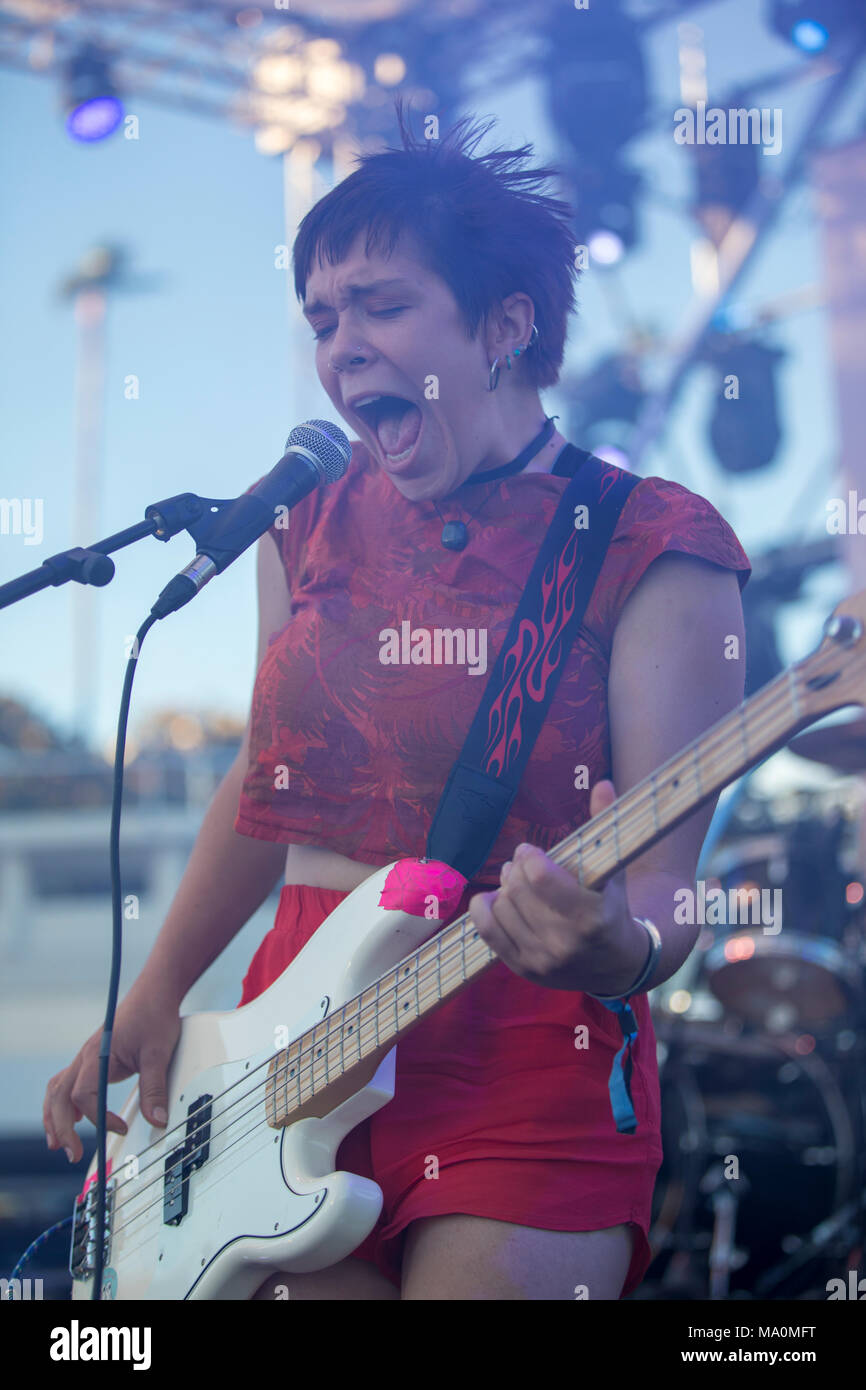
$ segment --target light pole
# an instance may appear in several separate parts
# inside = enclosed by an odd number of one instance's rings
[[[75,404],[75,482],[71,544],[86,546],[99,538],[104,424],[106,343],[106,322],[109,291],[153,288],[152,278],[130,276],[127,272],[127,252],[119,246],[97,246],[83,256],[76,270],[59,287],[61,298],[72,300],[77,330]],[[90,744],[97,717],[99,645],[97,596],[88,585],[73,585],[72,651],[74,732],[86,747]]]

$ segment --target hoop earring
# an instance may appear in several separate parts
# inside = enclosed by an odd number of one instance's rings
[[[539,333],[536,324],[532,323],[530,337],[526,345],[522,347],[515,348],[513,353],[515,360],[523,353],[527,351],[538,341]],[[498,356],[490,367],[488,391],[494,391],[498,384],[500,372],[499,364],[500,360]],[[506,368],[510,371],[512,367],[510,355],[506,354],[504,361]]]

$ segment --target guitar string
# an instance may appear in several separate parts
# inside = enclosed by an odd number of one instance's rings
[[[287,1070],[290,1064],[294,1063],[299,1073],[296,1083],[299,1095],[302,1096],[300,1103],[314,1095],[318,1084],[315,1077],[315,1061],[312,1056],[314,1049],[322,1042],[327,1043],[327,1052],[323,1063],[326,1071],[326,1078],[331,1049],[335,1043],[341,1043],[345,1048],[345,1039],[341,1037],[327,1037],[323,1039],[314,1039],[312,1046],[299,1052],[296,1057],[288,1057],[285,1065],[282,1069],[283,1073]],[[612,808],[609,808],[594,819],[598,833],[593,835],[593,842],[586,850],[580,849],[577,856],[572,855],[569,847],[571,841],[580,837],[589,823],[586,823],[562,842],[562,857],[557,860],[556,853],[552,852],[551,856],[556,862],[567,863],[576,856],[583,868],[587,867],[586,860],[596,857],[602,857],[597,855],[597,842],[603,838],[605,831],[599,827],[599,823],[604,816],[613,819],[610,814]],[[273,1091],[286,1086],[285,1077],[281,1080],[281,1071],[279,1067],[271,1076],[258,1082],[246,1092],[239,1096],[221,1111],[220,1118],[224,1119],[230,1110],[256,1092],[263,1085],[270,1085]],[[460,930],[457,936],[448,947],[444,948],[441,959],[444,959],[444,951],[447,950],[453,954],[465,949],[465,931],[470,922],[468,913],[455,922],[444,928],[436,936],[442,935]],[[391,987],[384,995],[380,993],[378,997],[362,1008],[360,1008],[356,1017],[360,1026],[359,1035],[361,1039],[360,1047],[363,1047],[363,1033],[365,1025],[363,1018],[364,1011],[368,1013],[372,1010],[378,1011],[379,1005],[387,1002],[392,993],[395,997],[395,1002],[400,988]],[[309,1056],[310,1060],[310,1069],[312,1076],[312,1085],[309,1097],[303,1098],[301,1088],[301,1077],[303,1073],[302,1059]],[[219,1095],[218,1099],[221,1099],[233,1089],[244,1082],[251,1079],[254,1073],[247,1073]],[[220,1131],[213,1131],[212,1139],[216,1138],[217,1133],[224,1134],[245,1115],[250,1111],[246,1110],[240,1116],[236,1116]],[[708,752],[711,748],[727,741],[728,736],[726,733],[723,737],[708,741],[703,752]],[[162,1135],[159,1140],[142,1152],[146,1153],[151,1149],[156,1149],[161,1146],[165,1146],[168,1135]],[[720,725],[729,723],[733,714],[735,723],[741,707],[719,721]],[[428,949],[438,937],[434,937],[426,943],[411,957],[405,958],[411,962],[414,956],[419,956],[425,945]],[[157,1163],[163,1163],[166,1156],[162,1154],[155,1157],[152,1163],[145,1165],[145,1171]],[[631,823],[635,818],[635,814],[638,810],[639,801],[635,801],[628,814]],[[768,715],[774,714],[773,709],[761,710],[762,717],[759,724],[766,724]],[[675,762],[688,753],[688,746],[672,757],[668,762]],[[332,1026],[342,1009],[335,1011],[329,1020],[321,1020]],[[125,1202],[117,1203],[115,1208],[116,1212],[129,1202],[136,1200],[132,1197],[128,1197]],[[419,966],[423,967],[425,963],[419,961],[416,967],[416,975],[420,984],[423,972],[419,972]],[[269,1066],[274,1058],[269,1058],[254,1070],[259,1072],[264,1066]],[[665,763],[652,776],[651,781],[657,781],[659,776],[663,771]],[[186,1122],[176,1127],[174,1133],[178,1134],[182,1131],[185,1136]],[[197,1153],[200,1146],[196,1146],[186,1158],[187,1163]],[[155,1182],[163,1179],[165,1173],[161,1173],[146,1186],[151,1186]],[[434,973],[437,973],[438,962],[435,958],[430,963],[433,967]],[[136,1182],[141,1175],[142,1169],[137,1175],[125,1181],[129,1182]],[[759,722],[753,722],[752,733],[758,733]],[[402,962],[395,966],[393,974],[400,970],[406,962]],[[650,796],[657,795],[657,790],[650,787],[649,792]],[[641,805],[641,821],[646,823],[646,817],[643,813],[643,809]],[[413,992],[414,986],[410,983],[407,987],[406,992]],[[349,1005],[353,1001],[348,1001],[344,1007],[347,1017]],[[695,740],[696,744],[702,742],[704,735]],[[629,824],[629,830],[634,833],[635,826]],[[767,686],[766,694],[771,694],[771,687]],[[774,697],[781,692],[781,689],[773,692]],[[363,1060],[363,1053],[360,1053],[358,1060]],[[140,1196],[142,1189],[138,1190],[136,1197]],[[343,1028],[348,1018],[344,1017]],[[641,801],[646,799],[646,796],[640,798]],[[257,1108],[257,1101],[252,1108]],[[489,948],[484,947],[490,955]],[[684,787],[683,794],[688,789]],[[368,990],[374,986],[367,986]],[[361,999],[361,995],[355,997]],[[687,778],[689,773],[684,774]],[[402,983],[406,985],[405,979]],[[362,994],[368,991],[364,990]],[[365,1021],[369,1023],[369,1019]]]
[[[452,956],[459,952],[463,954],[467,948],[466,945],[466,927],[470,924],[471,920],[466,913],[464,917],[442,929],[441,936],[446,933],[459,932],[455,938],[445,950],[449,951]],[[278,1069],[271,1076],[258,1083],[248,1091],[231,1103],[221,1114],[220,1118],[224,1119],[229,1110],[246,1099],[260,1089],[262,1085],[270,1085],[272,1094],[278,1091],[281,1086],[285,1089],[285,1080],[280,1081],[280,1070]],[[298,1067],[299,1073],[297,1080],[298,1093],[301,1098],[299,1105],[314,1095],[319,1083],[317,1081],[315,1077],[315,1061],[312,1060],[313,1047],[317,1045],[315,1039],[312,1047],[301,1052],[294,1058],[289,1058],[286,1065],[293,1061],[298,1065],[304,1056],[310,1056],[311,1060],[310,1070],[312,1074],[312,1086],[310,1089],[309,1096],[303,1098],[301,1088],[301,1075],[303,1071],[302,1067]],[[418,963],[422,967],[420,970],[416,968],[416,974],[418,978],[418,982],[416,985],[408,984],[406,988],[407,993],[414,993],[418,994],[420,999],[420,988],[421,980],[424,979],[424,971],[423,967],[428,966],[432,968],[427,970],[427,980],[425,980],[425,1003],[427,1002],[426,993],[426,984],[431,973],[441,976],[441,968],[435,956],[433,959]],[[240,1115],[236,1115],[221,1131],[215,1131],[213,1137],[215,1139],[217,1133],[223,1136],[235,1125],[252,1110],[257,1110],[260,1102],[256,1100],[253,1105]],[[378,1008],[378,1004],[388,1000],[391,992],[395,997],[395,1004],[398,993],[398,989],[393,989],[384,995],[379,995],[378,999],[371,1001],[369,1005],[365,1006],[368,1011],[373,1008]],[[327,1042],[327,1054],[323,1064],[326,1066],[326,1078],[327,1076],[327,1064],[329,1060],[332,1047],[335,1043],[339,1043],[342,1040],[338,1038],[331,1038],[321,1040]],[[146,1188],[138,1190],[134,1197],[130,1196],[123,1202],[117,1203],[115,1208],[116,1214],[119,1214],[120,1209],[136,1200]],[[131,1224],[139,1215],[143,1215],[147,1212],[154,1209],[160,1202],[156,1201],[149,1206],[141,1209],[130,1217],[127,1224]],[[235,1139],[233,1139],[229,1145],[224,1147],[221,1152],[225,1152],[237,1142],[243,1139],[249,1133],[253,1133],[252,1129],[244,1132]],[[146,1186],[153,1186],[156,1182],[164,1180],[164,1173],[161,1173]],[[363,1048],[364,1044],[363,1031],[364,1033],[364,1025],[362,1022],[359,1034],[361,1038],[360,1048]],[[496,959],[493,954],[485,944],[483,949],[490,959]],[[197,1146],[186,1159],[186,1161],[197,1153],[200,1146]],[[328,1022],[332,1024],[340,1011],[337,1011]],[[273,1059],[270,1059],[266,1062],[261,1064],[257,1070],[264,1066],[268,1066]],[[587,852],[588,855],[593,855],[595,847],[593,845]],[[436,937],[423,944],[429,948]],[[401,968],[404,963],[400,963],[395,968],[394,974]],[[119,1234],[124,1227],[117,1227],[114,1234]],[[239,1080],[241,1081],[248,1080],[251,1074],[248,1074]],[[477,951],[479,947],[470,945],[468,949]],[[361,1016],[364,1010],[360,1010],[358,1016],[359,1023],[361,1020]],[[360,1052],[358,1060],[363,1060],[363,1052]],[[418,955],[425,948],[421,947],[415,955]],[[226,1092],[220,1094],[224,1095],[233,1088],[227,1088]],[[563,849],[569,841],[563,841]],[[126,1181],[137,1181],[134,1177]],[[441,959],[445,960],[444,950]],[[399,1025],[396,1033],[399,1038]],[[563,859],[557,862],[567,862]],[[165,1135],[161,1142],[165,1142]],[[153,1145],[149,1146],[154,1148],[158,1145]],[[148,1167],[155,1166],[151,1163]],[[346,1041],[342,1039],[344,1046]],[[600,838],[596,835],[594,839]],[[574,834],[579,834],[579,832],[574,832]],[[407,958],[411,961],[412,957]],[[475,938],[476,941],[481,938]],[[348,1003],[345,1008],[348,1009]],[[234,1083],[235,1086],[240,1083]],[[736,714],[737,710],[732,713]]]

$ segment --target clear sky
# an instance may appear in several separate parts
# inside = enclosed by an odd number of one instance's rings
[[[0,583],[69,545],[85,543],[142,519],[147,504],[181,491],[233,497],[273,465],[293,424],[332,409],[296,363],[313,355],[309,329],[289,327],[287,273],[274,267],[274,248],[285,240],[281,162],[256,153],[251,135],[224,124],[134,101],[141,138],[77,147],[65,134],[53,80],[5,71],[0,76],[3,126],[0,291],[7,349],[2,382],[1,496],[44,498],[44,538],[40,547],[0,534]],[[815,310],[792,317],[774,329],[773,339],[790,352],[781,376],[786,441],[773,468],[751,478],[724,476],[706,450],[707,380],[696,372],[646,470],[674,478],[706,496],[724,513],[751,554],[796,535],[821,536],[835,468],[832,380],[823,315]],[[648,36],[654,126],[634,147],[648,178],[642,245],[623,267],[615,296],[609,273],[595,269],[585,275],[567,363],[571,377],[623,341],[622,303],[636,320],[670,335],[682,320],[690,292],[689,252],[694,230],[687,211],[690,183],[689,154],[672,140],[673,112],[679,105],[676,25],[666,22]],[[156,626],[148,639],[136,679],[131,727],[158,707],[209,708],[245,717],[254,673],[256,612],[253,549],[181,613]],[[70,304],[57,298],[56,287],[92,245],[112,241],[129,247],[134,271],[164,277],[153,292],[116,294],[109,312],[104,454],[98,513],[84,535],[73,534],[75,331]],[[67,730],[71,716],[72,585],[46,591],[0,614],[0,692],[22,698]],[[93,720],[100,745],[112,740],[128,639],[169,577],[193,556],[193,543],[183,534],[166,546],[150,539],[116,555],[116,579],[93,596],[99,617],[99,685]],[[795,61],[794,51],[768,33],[756,0],[724,0],[689,12],[705,32],[713,101],[736,83]],[[820,280],[821,269],[812,195],[806,184],[796,189],[737,297],[746,310]],[[533,139],[543,159],[558,153],[539,84],[529,80],[512,89],[487,91],[473,107],[499,116],[501,141]],[[814,599],[785,623],[791,658],[810,646],[841,577],[819,573],[811,587]],[[757,102],[784,111],[783,164],[816,94],[814,88],[784,89]],[[140,379],[140,399],[125,399],[124,382],[131,373]],[[544,399],[549,410],[561,409],[567,384]]]

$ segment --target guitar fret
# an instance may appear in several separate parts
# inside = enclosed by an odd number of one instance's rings
[[[294,1069],[296,1078],[297,1097],[298,1095],[297,1103],[299,1107],[302,1101],[301,1082],[301,1058],[303,1050],[303,1038],[298,1041],[296,1065]]]
[[[656,776],[654,774],[651,779],[652,806],[654,825],[654,831],[658,832],[660,828],[658,809]]]
[[[374,1003],[375,1038],[377,1048],[379,1044],[379,997],[381,986],[381,980],[377,980],[376,985],[376,997]]]
[[[578,874],[578,879],[582,884],[584,881],[583,856],[583,838],[582,834],[578,833],[577,846]]]
[[[699,759],[699,748],[697,744],[693,750],[693,760],[698,797],[702,794]]]
[[[442,999],[441,984],[441,965],[442,943],[442,931],[437,934],[436,940],[437,944],[436,975],[437,997],[438,1001]]]
[[[317,1025],[314,1025],[312,1031],[312,1038],[310,1050],[310,1094],[315,1096],[316,1090],[316,1031]]]
[[[345,1040],[345,1035],[346,1013],[347,1006],[343,1005],[340,1029],[340,1074],[342,1075],[345,1070],[344,1050]]]
[[[394,971],[394,980],[395,980],[393,993],[394,997],[394,1003],[395,1017],[394,1028],[395,1034],[399,1033],[399,999],[398,995],[399,989],[399,970]]]
[[[461,927],[461,977],[464,982],[466,979],[466,969],[465,954],[466,946],[465,927]]]
[[[614,846],[614,851],[617,862],[621,861],[621,855],[619,841],[619,832],[618,815],[616,811],[613,812]]]
[[[419,976],[420,974],[418,957],[416,955],[415,962],[415,982],[416,1004],[416,1017],[420,1019],[421,1013],[421,1009],[419,989]]]

